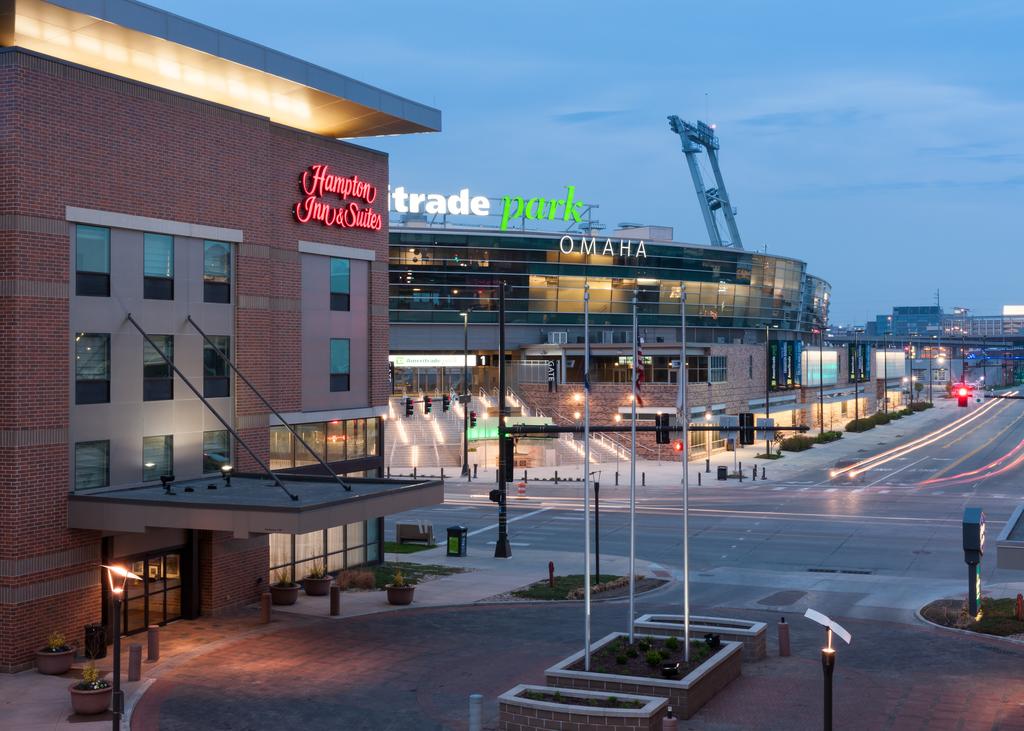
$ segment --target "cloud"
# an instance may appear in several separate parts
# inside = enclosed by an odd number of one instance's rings
[[[799,128],[847,126],[869,121],[872,115],[861,110],[850,108],[845,109],[827,109],[770,113],[757,115],[737,120],[739,124],[761,127],[771,127],[792,129]]]
[[[552,119],[557,122],[564,124],[584,124],[599,121],[603,121],[620,117],[627,114],[627,110],[588,110],[582,111],[552,115]]]

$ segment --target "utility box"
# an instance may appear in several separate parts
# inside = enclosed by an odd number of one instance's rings
[[[466,526],[457,525],[447,528],[447,551],[446,555],[450,557],[463,557],[467,555],[468,543],[468,533]]]
[[[985,536],[985,516],[981,509],[967,507],[964,511],[962,524],[963,546],[965,561],[970,564],[979,563],[984,552]]]

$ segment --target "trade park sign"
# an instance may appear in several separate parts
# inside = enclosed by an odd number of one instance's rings
[[[446,196],[438,193],[410,193],[402,186],[389,191],[389,209],[398,213],[423,213],[433,215],[448,215],[484,217],[491,215],[491,200],[483,196],[471,196],[468,188],[463,188],[456,194]],[[580,223],[582,214],[587,204],[575,199],[575,186],[567,186],[567,193],[564,198],[548,198],[505,195],[501,197],[501,230],[507,230],[510,221],[521,218],[537,221],[553,221],[557,218],[565,222]]]

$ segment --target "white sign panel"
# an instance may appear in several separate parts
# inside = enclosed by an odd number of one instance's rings
[[[450,368],[463,367],[465,361],[471,367],[477,364],[475,355],[468,355],[468,361],[464,360],[464,354],[413,354],[411,355],[389,355],[389,361],[396,367],[445,367]]]

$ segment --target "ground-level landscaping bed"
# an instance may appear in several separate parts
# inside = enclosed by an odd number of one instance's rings
[[[763,622],[710,616],[690,615],[690,639],[702,639],[708,634],[718,634],[722,640],[740,642],[744,645],[743,659],[748,662],[760,661],[767,656],[767,625]],[[634,628],[639,631],[673,635],[681,637],[684,631],[682,615],[668,614],[645,614],[634,621]]]
[[[511,592],[513,598],[533,600],[582,600],[584,592],[584,577],[582,574],[554,576],[553,587],[547,578]],[[603,574],[599,577],[592,576],[591,594],[593,598],[606,599],[627,596],[629,589],[628,577]],[[635,590],[637,594],[657,588],[665,584],[667,580],[637,576],[635,582]]]
[[[921,615],[927,620],[938,625],[990,635],[1024,639],[1024,621],[1016,619],[1016,598],[981,598],[981,619],[975,620],[968,615],[966,603],[963,599],[946,599],[934,601],[922,608]]]
[[[530,685],[519,685],[499,697],[499,727],[501,731],[560,728],[575,731],[579,729],[603,729],[616,730],[626,728],[648,731],[657,731],[662,728],[661,721],[667,712],[668,702],[663,697],[620,694]]]
[[[466,571],[464,568],[450,566],[404,562],[386,562],[379,565],[358,569],[345,570],[339,573],[336,582],[342,590],[357,589],[373,590],[380,589],[393,582],[395,574],[400,571],[407,585],[413,586],[424,581]]]
[[[647,634],[634,636],[634,643],[630,645],[626,633],[612,633],[591,645],[591,671],[583,670],[584,652],[580,651],[548,669],[545,674],[548,685],[611,694],[630,694],[665,698],[680,718],[689,718],[723,688],[741,674],[742,643],[725,641],[715,648],[702,641],[691,643],[691,663],[683,662],[683,643],[677,637]]]

